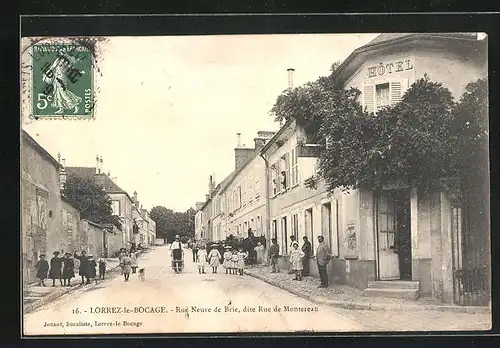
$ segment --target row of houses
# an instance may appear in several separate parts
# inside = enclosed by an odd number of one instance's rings
[[[235,149],[235,170],[216,185],[211,176],[205,202],[197,204],[196,225],[196,238],[215,241],[224,239],[230,235],[246,237],[249,229],[267,239],[277,238],[281,251],[282,267],[286,267],[291,234],[300,239],[306,235],[316,249],[317,236],[322,235],[336,257],[329,265],[329,275],[333,281],[348,284],[361,289],[388,287],[404,293],[401,289],[417,288],[420,296],[431,296],[446,302],[461,304],[482,304],[489,299],[490,238],[488,221],[480,221],[473,230],[466,223],[464,207],[455,204],[445,190],[438,188],[431,192],[420,192],[415,188],[396,182],[377,193],[364,189],[351,190],[348,194],[337,189],[332,193],[327,192],[324,181],[318,174],[318,158],[317,145],[308,143],[304,130],[294,121],[289,121],[276,132],[258,132],[253,149],[241,147],[240,141]],[[335,78],[344,88],[357,87],[362,93],[360,102],[368,111],[375,112],[380,108],[400,101],[405,91],[418,79],[428,74],[432,80],[441,82],[458,99],[468,83],[487,76],[487,59],[486,40],[479,40],[475,34],[383,34],[351,53],[336,72]],[[314,256],[311,260],[311,269],[316,270]],[[474,212],[468,212],[469,220],[474,218]],[[489,195],[488,187],[481,195]]]
[[[111,178],[102,172],[102,158],[97,158],[96,167],[66,167],[60,157],[56,160],[24,130],[22,130],[21,141],[21,233],[23,284],[27,285],[35,280],[36,271],[34,267],[40,255],[45,253],[49,256],[55,251],[71,252],[85,250],[87,254],[113,256],[123,247],[129,248],[132,242],[145,247],[154,244],[156,236],[156,224],[151,218],[148,211],[140,206],[136,191],[132,197],[118,186]],[[69,174],[92,178],[105,190],[112,202],[113,215],[119,216],[122,225],[121,230],[110,224],[98,224],[81,218],[80,212],[60,193]],[[134,219],[138,228],[134,234]]]

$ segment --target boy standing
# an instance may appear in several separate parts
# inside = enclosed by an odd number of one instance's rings
[[[279,251],[279,245],[276,238],[272,238],[272,244],[269,249],[269,258],[271,263],[272,269],[271,273],[278,273],[279,271],[278,261]]]

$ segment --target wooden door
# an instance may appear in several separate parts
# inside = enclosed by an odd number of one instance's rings
[[[377,230],[378,242],[378,254],[379,276],[379,280],[391,280],[400,279],[399,259],[398,255],[395,251],[396,237],[396,228],[397,224],[396,219],[396,202],[391,195],[389,191],[382,191],[378,198]]]

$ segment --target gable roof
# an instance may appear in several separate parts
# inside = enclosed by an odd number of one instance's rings
[[[83,178],[94,178],[95,182],[103,187],[104,191],[109,194],[109,193],[113,193],[124,194],[129,198],[131,202],[134,202],[127,192],[121,188],[114,182],[104,173],[96,173],[96,167],[65,167],[67,173],[70,174],[76,175]]]
[[[355,61],[358,56],[365,54],[370,51],[396,44],[407,42],[420,39],[441,40],[460,40],[464,42],[469,41],[473,42],[477,41],[477,33],[468,32],[436,33],[429,32],[427,33],[384,33],[379,35],[366,44],[354,50],[340,65],[336,70],[334,78],[338,80],[342,80],[345,79],[345,72],[354,60]]]
[[[25,142],[30,145],[39,153],[58,169],[62,167],[62,165],[53,157],[49,154],[47,150],[46,150],[28,134],[25,130],[21,130],[22,142]]]

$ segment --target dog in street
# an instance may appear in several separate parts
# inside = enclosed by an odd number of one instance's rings
[[[139,279],[142,281],[146,280],[145,279],[145,268],[141,268],[140,270],[139,268],[138,275]]]

